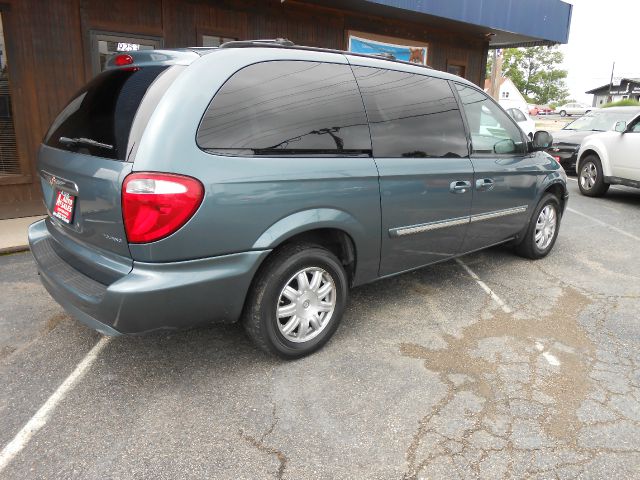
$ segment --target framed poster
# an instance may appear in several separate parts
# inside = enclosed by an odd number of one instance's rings
[[[393,56],[394,59],[419,64],[426,65],[427,61],[427,46],[418,44],[412,45],[404,45],[380,40],[381,37],[372,35],[369,39],[361,36],[349,34],[348,41],[348,50],[352,52],[373,55],[384,55]]]

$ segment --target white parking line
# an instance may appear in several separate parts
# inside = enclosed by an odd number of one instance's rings
[[[479,278],[477,274],[470,269],[463,261],[456,257],[456,261],[476,282],[501,308],[504,312],[509,314],[513,312],[511,308],[496,294]]]
[[[588,219],[602,226],[604,226],[622,235],[640,242],[640,237],[639,237],[628,232],[591,216],[578,211],[572,208],[568,207],[565,209],[570,212]]]
[[[112,337],[102,337],[92,349],[87,354],[72,372],[34,415],[8,444],[4,447],[0,453],[0,474],[16,455],[25,447],[32,437],[35,434],[46,424],[51,414],[57,405],[74,386],[84,375],[94,362],[101,351],[108,343]]]

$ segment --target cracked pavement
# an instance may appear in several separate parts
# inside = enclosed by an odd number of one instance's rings
[[[107,345],[86,375],[60,403],[48,421],[0,475],[4,479],[66,479],[193,478],[366,479],[537,478],[543,479],[640,478],[640,259],[637,241],[572,212],[566,212],[555,249],[548,258],[534,263],[517,257],[504,247],[465,256],[462,260],[509,306],[511,314],[501,309],[456,262],[451,261],[353,290],[342,325],[333,340],[319,353],[296,362],[283,362],[257,352],[235,325],[137,337],[117,337]],[[100,336],[70,319],[41,288],[29,253],[0,257],[0,384],[0,445],[7,445],[97,341]],[[571,179],[569,207],[640,237],[640,191],[614,187],[602,200],[582,197]]]

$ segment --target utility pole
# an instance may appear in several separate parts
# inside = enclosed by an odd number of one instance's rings
[[[609,89],[609,97],[607,100],[607,102],[611,102],[612,100],[612,92],[614,73],[615,65],[615,61],[614,61],[612,66],[610,82]]]
[[[500,81],[502,74],[502,69],[503,57],[501,49],[493,49],[493,58],[491,74],[491,79],[489,91],[490,96],[491,96],[497,101],[499,100],[500,86]]]

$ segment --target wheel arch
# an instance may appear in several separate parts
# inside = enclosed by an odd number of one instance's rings
[[[608,156],[605,149],[600,148],[596,145],[589,145],[584,147],[580,152],[576,164],[576,172],[579,176],[580,162],[587,156],[592,154],[597,156],[600,161],[602,168],[604,177],[612,176],[612,172]]]
[[[314,243],[326,248],[339,258],[348,274],[351,285],[359,284],[370,279],[377,274],[377,266],[379,262],[379,233],[375,233],[375,248],[366,248],[366,242],[371,242],[372,232],[368,236],[364,227],[352,216],[346,212],[334,209],[315,209],[297,212],[278,221],[271,226],[257,239],[252,248],[258,250],[270,249],[275,250],[283,245],[297,242]],[[371,270],[375,263],[375,272],[366,270]],[[372,259],[374,250],[377,254]]]
[[[546,185],[541,194],[538,200],[538,203],[542,197],[548,193],[550,193],[557,197],[561,207],[561,211],[564,212],[566,206],[567,196],[567,189],[566,184],[560,181],[554,181]]]

